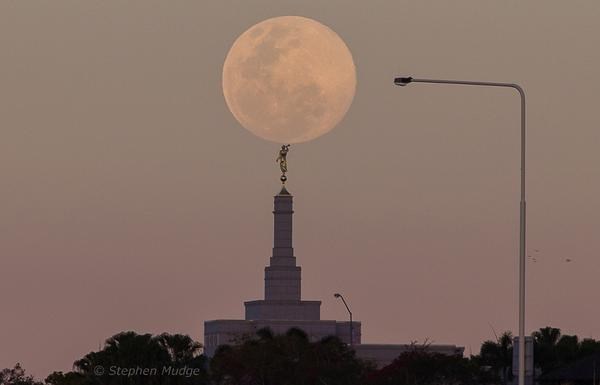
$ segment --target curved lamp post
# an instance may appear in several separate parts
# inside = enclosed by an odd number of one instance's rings
[[[353,346],[353,324],[352,313],[349,308],[344,298],[341,294],[335,292],[334,297],[337,298],[341,299],[347,310],[349,314],[350,322],[350,346]]]
[[[521,161],[520,216],[519,264],[519,361],[518,384],[525,385],[525,278],[526,256],[526,210],[525,187],[526,143],[526,114],[525,93],[522,87],[517,84],[511,83],[448,80],[430,79],[418,79],[410,77],[398,77],[394,79],[394,83],[399,86],[405,86],[411,83],[419,83],[444,84],[474,86],[497,87],[512,88],[517,90],[520,96],[521,102]]]

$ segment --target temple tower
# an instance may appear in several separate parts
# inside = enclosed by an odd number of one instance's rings
[[[272,254],[269,265],[265,269],[265,279],[264,300],[249,301],[244,303],[246,309],[245,316],[246,320],[284,319],[289,320],[320,320],[320,301],[301,301],[301,268],[297,266],[292,243],[293,223],[293,197],[284,186],[274,198],[274,233]]]
[[[296,263],[293,246],[293,197],[285,187],[287,179],[287,156],[290,145],[282,145],[276,160],[279,164],[282,173],[280,179],[282,186],[280,191],[274,198],[274,225],[272,254],[264,271],[264,299],[244,302],[245,320],[219,319],[204,321],[204,353],[212,357],[219,345],[238,343],[244,338],[253,338],[259,329],[268,328],[277,334],[285,333],[291,328],[298,328],[304,331],[312,342],[330,336],[339,337],[342,341],[360,344],[361,338],[361,324],[357,321],[351,322],[320,319],[320,311],[321,301],[311,301],[301,300],[301,268]]]
[[[283,187],[280,193],[274,197],[274,244],[269,266],[265,267],[265,291],[264,289],[265,300],[286,300],[299,301],[301,298],[301,268],[296,265],[296,261],[292,244],[292,234],[293,198],[291,194]]]

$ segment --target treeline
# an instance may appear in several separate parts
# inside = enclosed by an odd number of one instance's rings
[[[600,342],[591,338],[585,338],[581,340],[575,335],[562,335],[560,329],[551,327],[545,327],[533,333],[534,341],[534,364],[544,373],[562,367],[570,363],[595,354],[600,354]]]
[[[352,349],[335,337],[330,337],[312,343],[300,329],[290,329],[285,335],[275,335],[268,329],[258,330],[256,338],[244,340],[234,346],[221,346],[211,360],[201,353],[202,345],[183,335],[160,334],[156,336],[131,332],[120,333],[108,339],[102,349],[88,354],[75,362],[71,372],[53,372],[42,383],[27,375],[19,365],[0,372],[0,385],[299,385],[354,385],[465,384],[508,384],[512,379],[512,335],[507,331],[493,341],[487,341],[482,344],[479,354],[470,357],[448,356],[429,352],[426,345],[415,345],[386,367],[377,369],[371,364],[358,359]],[[547,327],[533,333],[535,365],[542,374],[587,356],[600,353],[600,342],[592,339],[579,340],[577,336],[561,335],[560,329]]]

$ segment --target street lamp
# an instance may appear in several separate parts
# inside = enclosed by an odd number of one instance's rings
[[[341,299],[347,310],[349,314],[350,322],[350,346],[353,346],[353,322],[352,313],[346,302],[344,298],[341,294],[335,292],[334,297],[337,298]]]
[[[418,79],[410,77],[396,77],[393,83],[399,86],[405,86],[411,83],[445,84],[475,86],[498,87],[512,88],[517,90],[520,96],[521,102],[521,157],[520,222],[519,259],[519,361],[518,384],[525,385],[525,284],[526,250],[526,210],[525,187],[526,141],[526,114],[525,93],[522,87],[517,84],[511,83],[484,82],[472,81],[441,80],[437,79]]]

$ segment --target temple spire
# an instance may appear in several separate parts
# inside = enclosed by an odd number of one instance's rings
[[[293,197],[283,185],[281,192],[274,197],[274,224],[273,253],[269,265],[265,269],[265,300],[301,300],[301,271],[300,267],[296,265],[292,240],[293,228]]]

